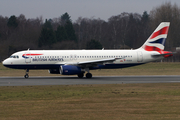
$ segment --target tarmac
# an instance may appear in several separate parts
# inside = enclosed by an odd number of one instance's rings
[[[45,85],[72,85],[91,84],[126,84],[145,83],[179,83],[180,81],[180,76],[178,75],[170,75],[172,76],[166,75],[160,75],[156,76],[95,76],[90,79],[83,77],[85,78],[79,78],[74,76],[62,77],[42,77],[44,76],[35,77],[31,76],[27,79],[26,79],[23,77],[0,77],[0,86],[26,86]]]

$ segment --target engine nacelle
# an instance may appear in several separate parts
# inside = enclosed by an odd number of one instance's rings
[[[76,66],[70,65],[62,65],[60,70],[60,74],[65,75],[76,75],[82,73],[81,68]]]
[[[49,73],[52,74],[60,74],[60,70],[58,69],[49,69]]]

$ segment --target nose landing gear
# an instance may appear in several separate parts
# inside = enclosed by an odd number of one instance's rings
[[[24,78],[28,79],[26,78],[29,78],[29,74],[28,76],[29,72],[29,69],[26,69],[26,71],[24,77]]]

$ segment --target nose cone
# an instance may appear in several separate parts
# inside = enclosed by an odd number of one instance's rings
[[[6,64],[6,60],[5,59],[2,63],[4,66]]]
[[[10,63],[9,59],[5,59],[2,63],[4,66],[11,64]]]

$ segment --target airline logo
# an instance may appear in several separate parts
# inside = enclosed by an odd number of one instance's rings
[[[167,35],[169,27],[165,27],[159,30],[160,31],[155,32],[151,35],[150,40],[151,40],[161,35],[165,35],[167,36],[162,36],[164,37],[168,36]],[[148,43],[158,43],[164,45],[166,40],[166,38],[160,38],[154,41]]]
[[[44,54],[23,54],[22,57],[26,59],[32,56],[37,56],[42,55]]]
[[[167,35],[169,29],[169,25],[167,26],[162,26],[158,27],[156,31],[151,35],[147,42],[143,47],[146,51],[156,51],[160,53],[161,54],[167,54],[165,55],[164,56],[164,57],[168,57],[172,56],[172,52],[164,51],[164,47]],[[159,28],[161,29],[158,29]]]
[[[167,27],[164,27],[157,31],[152,34],[148,40],[146,44],[146,45],[143,46],[143,48],[147,51],[159,51],[157,52],[165,50],[164,49],[164,47],[168,31],[169,27],[170,26],[165,26]]]
[[[168,25],[167,27],[165,27],[156,32],[155,32],[151,35],[150,39],[152,39],[158,36],[163,34],[167,34],[169,27]]]

